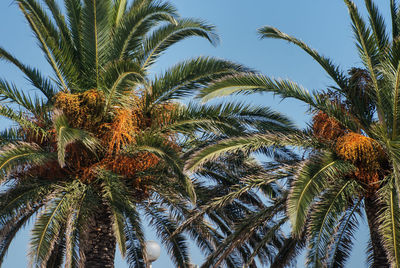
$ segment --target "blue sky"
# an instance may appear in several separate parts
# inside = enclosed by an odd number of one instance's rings
[[[325,73],[312,59],[299,49],[285,42],[277,40],[259,40],[256,30],[263,25],[268,25],[276,27],[285,32],[300,38],[321,53],[330,57],[345,70],[360,64],[353,40],[349,19],[345,5],[342,0],[303,0],[299,1],[253,0],[171,0],[177,7],[182,17],[195,17],[203,19],[217,26],[221,41],[217,47],[213,47],[205,41],[196,38],[182,42],[169,50],[153,70],[156,74],[181,60],[200,55],[219,57],[242,63],[259,71],[269,76],[287,78],[294,80],[309,89],[322,89],[333,84]],[[6,48],[24,62],[50,73],[50,69],[37,47],[32,34],[17,7],[11,0],[0,0],[0,46]],[[270,106],[288,115],[300,126],[305,126],[310,117],[305,114],[307,107],[297,102],[289,100],[281,101],[271,95],[262,95],[245,99],[254,104]],[[20,267],[26,267],[26,251],[29,238],[29,229],[20,234],[11,247],[3,267],[9,268]],[[28,91],[32,89],[17,70],[9,65],[0,62],[0,77],[15,82],[17,86]],[[356,238],[362,245],[356,248],[354,254],[348,267],[362,267],[364,262],[364,251],[367,232],[363,227]],[[152,267],[168,268],[173,266],[164,252],[160,259]],[[389,1],[379,1],[379,6],[387,19]],[[201,264],[202,257],[196,249],[193,253],[193,261]],[[364,15],[363,0],[354,1],[361,9]],[[115,265],[119,268],[128,267],[119,259]],[[7,122],[0,120],[0,126],[4,127]],[[149,239],[155,239],[149,230]],[[304,267],[301,260],[298,267]]]

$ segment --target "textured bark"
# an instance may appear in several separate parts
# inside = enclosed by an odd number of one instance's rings
[[[379,216],[379,212],[383,206],[375,200],[377,200],[375,195],[365,198],[365,209],[370,232],[371,240],[372,247],[374,256],[374,261],[372,267],[375,268],[385,268],[390,266],[382,241],[378,228],[380,221]]]
[[[111,213],[106,205],[101,205],[95,215],[93,215],[88,225],[87,232],[81,235],[83,247],[82,249],[84,255],[80,266],[83,268],[114,268],[114,261],[116,246],[116,240],[113,234]]]

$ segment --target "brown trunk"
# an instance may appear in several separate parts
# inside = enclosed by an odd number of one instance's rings
[[[82,240],[81,241],[83,245],[82,252],[84,255],[82,259],[81,266],[83,268],[114,268],[114,261],[116,246],[116,240],[113,234],[111,213],[109,209],[106,205],[101,205],[98,209],[97,213],[93,215],[88,225],[87,231],[81,236]]]
[[[371,242],[373,253],[374,259],[372,267],[375,268],[385,268],[390,266],[382,241],[381,236],[379,232],[378,227],[380,224],[379,216],[379,212],[382,207],[382,205],[377,202],[376,194],[365,198],[365,209],[370,232]]]

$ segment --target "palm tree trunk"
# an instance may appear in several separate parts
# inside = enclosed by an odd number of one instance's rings
[[[88,227],[87,231],[83,236],[81,241],[84,247],[82,248],[84,256],[81,265],[82,268],[114,268],[114,261],[116,246],[116,240],[114,235],[113,235],[111,214],[109,208],[104,204],[99,207],[97,214],[93,215],[91,219],[88,223]]]
[[[380,234],[378,228],[380,221],[379,216],[379,212],[382,208],[382,205],[378,203],[376,193],[371,196],[365,198],[365,209],[368,223],[370,232],[373,254],[374,258],[372,268],[385,268],[390,266],[385,250],[383,246],[382,239]]]

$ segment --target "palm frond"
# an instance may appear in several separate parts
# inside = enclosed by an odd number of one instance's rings
[[[399,8],[398,4],[396,0],[390,0],[391,21],[392,25],[392,34],[393,40],[396,40],[398,37],[400,33],[400,23]]]
[[[172,237],[171,238],[171,234],[176,230],[178,223],[173,219],[168,216],[162,208],[158,208],[154,206],[148,206],[144,207],[146,215],[150,218],[150,225],[156,229],[157,234],[166,248],[170,256],[177,267],[188,267],[190,261],[188,249],[187,242],[182,234],[178,234]]]
[[[229,61],[208,57],[199,57],[194,59],[188,60],[180,63],[167,70],[163,75],[156,77],[152,82],[150,95],[153,104],[163,103],[162,102],[180,98],[195,94],[197,89],[200,89],[211,82],[224,76],[236,74],[237,73],[248,72],[251,70],[241,65]]]
[[[15,171],[17,172],[20,171],[22,172],[26,166],[31,166],[40,165],[44,163],[53,159],[55,155],[51,153],[45,151],[35,144],[32,144],[20,142],[15,144],[9,144],[1,148],[0,153],[0,171],[2,175],[1,181],[3,181],[10,172]]]
[[[204,22],[192,19],[181,19],[177,21],[177,24],[171,24],[163,26],[158,29],[149,37],[144,40],[144,46],[143,50],[142,55],[139,56],[139,61],[143,69],[145,69],[149,66],[168,48],[174,44],[180,41],[189,37],[196,36],[202,37],[208,39],[212,44],[216,44],[218,38],[214,31],[214,26],[206,24]]]
[[[79,200],[82,193],[82,186],[79,181],[71,184],[58,194],[54,198],[46,207],[44,213],[40,215],[36,222],[32,231],[32,236],[29,254],[31,263],[39,266],[47,262],[56,243],[61,234],[60,232],[65,226],[66,221],[76,201]]]
[[[51,81],[43,76],[37,69],[27,66],[23,64],[13,56],[4,49],[0,47],[0,59],[6,60],[7,61],[13,64],[22,71],[27,78],[31,83],[34,86],[43,93],[48,100],[51,101],[52,97],[55,95],[56,91]]]
[[[106,114],[111,106],[121,104],[117,101],[121,100],[124,93],[130,89],[128,88],[135,88],[136,84],[145,82],[145,76],[140,66],[136,63],[131,61],[126,60],[116,61],[117,62],[112,63],[106,67],[101,76],[101,82],[103,90],[106,94],[105,108],[104,109]]]
[[[59,67],[55,54],[60,55],[67,56],[60,52],[57,45],[58,35],[57,30],[53,26],[50,20],[46,14],[40,6],[33,0],[18,0],[19,6],[30,26],[32,30],[35,34],[41,45],[41,48],[46,56],[47,59],[54,71],[62,88],[67,91],[68,87],[63,76],[63,71]]]
[[[347,80],[345,74],[341,71],[339,67],[332,63],[330,59],[320,55],[317,51],[311,48],[306,44],[300,40],[296,38],[286,34],[275,28],[269,26],[265,26],[258,30],[258,32],[262,38],[272,38],[285,40],[296,45],[302,49],[308,54],[317,62],[318,62],[341,89],[346,88],[347,84]]]
[[[355,191],[356,181],[345,181],[337,180],[326,192],[322,194],[319,201],[313,205],[310,218],[310,223],[308,224],[309,242],[309,250],[307,256],[307,265],[311,267],[321,266],[326,262],[325,258],[331,239],[335,235],[336,227],[346,207],[347,200],[352,197],[352,195]]]
[[[202,149],[197,152],[186,162],[185,169],[189,171],[195,171],[205,163],[217,159],[226,153],[241,152],[247,154],[260,151],[270,157],[274,157],[276,152],[282,150],[285,154],[285,150],[284,146],[299,146],[309,147],[310,141],[304,137],[301,133],[293,131],[288,133],[274,133],[245,135],[221,140]]]
[[[357,217],[357,214],[360,214],[360,206],[362,199],[359,199],[353,206],[348,208],[336,227],[336,235],[332,239],[331,247],[329,248],[328,257],[328,264],[330,268],[337,267],[343,267],[351,255],[351,251],[354,239],[355,232],[359,224]]]
[[[244,94],[270,92],[281,96],[283,99],[288,98],[293,98],[302,101],[311,107],[324,112],[338,120],[342,124],[348,128],[355,131],[359,130],[359,123],[350,116],[343,113],[343,108],[339,105],[326,99],[317,92],[310,92],[301,86],[290,80],[274,79],[262,75],[254,74],[237,74],[239,75],[228,76],[217,81],[201,91],[199,95],[204,102],[208,101],[214,98],[226,96],[234,94]]]
[[[165,138],[161,137],[157,135],[147,134],[143,133],[140,137],[137,138],[137,144],[134,148],[135,151],[146,151],[152,153],[157,156],[162,160],[173,170],[173,174],[178,178],[180,183],[184,186],[187,196],[191,199],[193,203],[196,203],[196,195],[191,178],[184,174],[183,169],[183,164],[180,159],[178,152],[169,144],[166,142]]]
[[[18,89],[14,84],[9,84],[7,81],[0,79],[0,100],[7,100],[19,105],[25,109],[30,112],[38,118],[45,116],[47,112],[47,108],[43,101],[43,100],[37,98],[33,99],[22,91]]]
[[[369,20],[372,30],[376,44],[378,44],[379,51],[383,53],[384,55],[385,50],[387,47],[389,43],[388,37],[386,33],[386,27],[383,16],[380,14],[378,9],[375,3],[372,2],[372,0],[366,0],[365,2],[369,16]]]
[[[385,247],[386,251],[391,262],[395,266],[400,266],[400,211],[398,194],[395,187],[389,185],[383,189],[382,188],[381,196],[385,203],[385,209],[380,213],[383,221],[379,229],[383,237],[383,243]]]
[[[69,125],[66,117],[62,114],[56,114],[54,118],[54,124],[56,132],[57,138],[57,148],[58,160],[61,167],[63,167],[66,165],[65,161],[66,149],[68,145],[76,142],[80,142],[96,156],[100,148],[101,148],[100,143],[97,139],[88,132],[84,130],[72,128]]]
[[[28,223],[30,218],[39,210],[40,206],[35,206],[37,207],[33,207],[28,211],[24,212],[23,215],[17,218],[14,218],[14,221],[8,222],[7,225],[2,224],[2,226],[0,230],[0,236],[1,240],[0,245],[0,264],[1,266],[7,253],[10,245],[13,240],[20,229],[24,227]],[[8,228],[7,232],[2,231],[6,228],[7,230]]]
[[[86,37],[82,39],[82,59],[86,73],[86,89],[95,88],[99,88],[101,69],[108,60],[108,56],[110,47],[107,44],[110,37],[112,18],[112,4],[111,0],[85,0],[82,10],[82,34]]]
[[[168,22],[172,24],[176,23],[175,17],[177,17],[176,9],[169,3],[165,3],[156,1],[147,1],[147,3],[140,4],[136,0],[129,9],[124,15],[124,16],[117,27],[113,36],[113,48],[111,49],[112,59],[119,60],[132,58],[132,54],[136,59],[135,54],[141,48],[143,40],[151,29],[161,22]]]
[[[328,189],[329,181],[331,180],[335,180],[342,177],[354,169],[352,165],[337,159],[331,154],[325,154],[306,162],[300,167],[297,175],[295,175],[295,179],[291,187],[287,205],[287,212],[292,225],[292,231],[295,235],[299,235],[303,229],[310,209],[312,205],[316,200],[316,199],[324,190]]]

